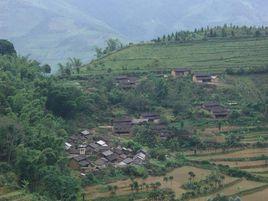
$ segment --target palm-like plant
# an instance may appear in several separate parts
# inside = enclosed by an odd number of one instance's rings
[[[80,72],[80,69],[83,64],[82,63],[80,59],[76,58],[69,58],[68,60],[70,61],[66,64],[70,63],[68,64],[72,67],[71,68],[76,70],[77,74],[81,73]]]
[[[170,179],[171,184],[171,186],[174,178],[173,176],[169,176],[169,181]]]

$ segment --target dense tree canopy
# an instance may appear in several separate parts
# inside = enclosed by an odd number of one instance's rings
[[[29,60],[27,58],[14,55],[2,55],[0,58],[0,116],[0,161],[11,167],[10,171],[17,174],[18,180],[18,186],[24,186],[27,182],[27,187],[30,192],[35,192],[44,195],[50,200],[76,200],[77,194],[79,187],[78,182],[70,175],[65,158],[64,145],[66,134],[65,124],[63,119],[53,115],[53,111],[49,111],[50,108],[46,108],[46,103],[49,99],[48,92],[54,93],[50,90],[55,80],[51,77],[45,77],[42,73],[43,71],[38,62]],[[61,89],[62,94],[70,92]],[[63,106],[72,104],[61,102]]]
[[[14,47],[12,43],[6,40],[0,39],[0,54],[4,55],[5,54],[16,54],[15,48]]]

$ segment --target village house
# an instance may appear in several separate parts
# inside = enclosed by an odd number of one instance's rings
[[[110,147],[107,143],[107,142],[101,139],[97,141],[94,141],[88,144],[87,147],[87,151],[88,149],[91,153],[92,154],[101,154],[101,153],[109,150],[110,148]]]
[[[202,104],[202,108],[207,110],[211,110],[211,109],[216,107],[220,107],[220,104],[217,102],[209,102]]]
[[[89,130],[85,130],[80,132],[82,135],[86,136],[90,135],[90,131]]]
[[[117,166],[120,167],[124,167],[130,165],[132,163],[133,159],[129,158],[127,158],[125,159],[119,163],[118,164]]]
[[[167,78],[169,73],[168,72],[167,70],[159,69],[157,70],[150,71],[153,73],[158,77],[162,77]]]
[[[133,125],[141,125],[147,123],[148,123],[148,119],[133,119],[132,122]]]
[[[101,158],[97,159],[94,163],[94,164],[96,167],[96,169],[101,169],[106,168],[109,163],[109,161],[105,158]]]
[[[117,86],[122,88],[125,89],[135,88],[137,83],[137,78],[135,77],[121,76],[119,76],[115,78],[116,82],[116,84]]]
[[[156,133],[157,133],[159,137],[161,140],[165,140],[169,138],[171,135],[170,131],[167,129],[167,125],[165,123],[161,122],[157,123],[159,124],[155,124],[152,126],[152,130]]]
[[[67,142],[65,142],[65,150],[68,150],[66,151],[70,150],[70,149],[72,146],[73,145]]]
[[[118,119],[113,120],[113,128],[114,134],[121,135],[129,135],[131,133],[132,123],[132,119],[130,117],[126,116],[127,117],[123,117]]]
[[[94,142],[92,144],[91,142],[88,146],[88,147],[91,152],[91,153],[95,153],[99,152],[99,149],[100,145],[99,145]]]
[[[113,124],[128,123],[130,123],[131,125],[132,121],[132,117],[131,119],[129,116],[125,116],[123,117],[114,119],[113,122]]]
[[[133,150],[129,148],[123,147],[122,146],[122,150],[124,154],[128,155],[133,153]]]
[[[147,153],[145,151],[141,150],[133,157],[133,159],[132,164],[137,165],[144,165],[146,162],[147,157]]]
[[[108,150],[103,152],[102,153],[102,154],[105,158],[113,154],[114,153],[110,150]]]
[[[141,119],[143,119],[149,121],[147,122],[159,123],[160,121],[160,115],[153,113],[145,113],[141,114],[140,120]]]
[[[164,130],[162,131],[160,131],[159,134],[159,138],[162,140],[167,140],[171,135],[172,134],[168,131]]]
[[[195,73],[193,76],[193,82],[200,83],[210,83],[215,81],[217,77],[218,76],[209,75],[211,74],[201,73]]]
[[[90,155],[92,152],[88,145],[86,144],[79,144],[81,145],[77,145],[71,146],[67,151],[66,149],[67,153],[71,156],[84,155]]]
[[[118,154],[114,153],[111,153],[113,154],[106,156],[108,157],[105,157],[109,162],[114,163],[120,160],[120,158]]]
[[[114,133],[118,135],[130,135],[131,133],[132,124],[126,123],[121,123],[119,124],[115,124],[114,127]]]
[[[102,147],[108,147],[107,143],[104,141],[102,140],[100,140],[95,143]]]
[[[212,116],[217,119],[220,118],[224,118],[228,117],[229,113],[228,109],[227,109],[219,104],[220,103],[214,102],[208,102],[210,103],[206,103],[202,105],[202,108],[210,112],[211,112]]]
[[[72,146],[71,148],[67,150],[68,154],[72,156],[80,155],[79,154],[79,150],[77,146]]]
[[[113,149],[114,154],[115,153],[119,155],[124,154],[122,148],[119,146]]]
[[[78,149],[79,147],[79,154],[82,155],[86,155],[86,149],[87,151],[86,147],[87,149],[87,145],[83,144],[84,145],[79,145]]]
[[[72,157],[70,161],[69,162],[69,167],[75,170],[81,170],[82,168],[86,168],[90,166],[91,164],[91,163],[88,159],[86,155],[77,155],[79,156]]]
[[[218,108],[213,108],[212,111],[213,117],[217,119],[222,118],[227,118],[229,114],[229,112],[226,108],[222,107],[216,107]]]
[[[91,134],[89,130],[84,130],[79,133],[71,135],[66,143],[67,143],[73,146],[74,145],[82,144],[85,143],[90,140],[91,136],[90,134]]]
[[[119,155],[119,160],[123,160],[127,158],[130,154],[132,152],[128,152],[124,151],[122,147],[118,146],[117,148],[113,149],[113,152]]]
[[[85,136],[80,134],[76,134],[71,136],[70,136],[67,143],[75,145],[73,144],[80,144],[88,140],[87,136]]]
[[[174,69],[171,71],[171,75],[174,77],[179,77],[186,76],[191,74],[191,69],[185,68],[178,68]]]

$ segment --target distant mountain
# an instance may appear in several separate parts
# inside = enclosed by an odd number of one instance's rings
[[[104,22],[132,40],[149,40],[154,37],[166,33],[177,30],[188,29],[192,29],[209,25],[222,25],[226,23],[231,23],[239,25],[268,25],[268,1],[264,0],[190,0],[136,0],[68,0],[73,4],[87,12],[91,13],[91,15]]]
[[[78,57],[88,61],[93,52],[94,46],[99,46],[104,44],[105,40],[111,37],[121,37],[121,35],[108,25],[73,6],[64,0],[0,0],[0,38],[5,38],[11,40],[15,45],[18,52],[24,55],[30,54],[30,57],[45,62],[53,63],[54,64],[65,60],[69,57]]]
[[[30,54],[32,57],[44,62],[55,63],[62,61],[71,56],[79,57],[85,60],[93,56],[93,46],[102,46],[105,40],[111,37],[116,37],[125,40],[134,41],[149,40],[165,33],[169,33],[176,30],[189,29],[193,29],[197,27],[206,26],[221,25],[225,23],[232,23],[238,25],[268,25],[268,1],[264,0],[172,0],[61,0],[0,0],[0,38],[5,38],[13,41],[19,52],[23,54]]]

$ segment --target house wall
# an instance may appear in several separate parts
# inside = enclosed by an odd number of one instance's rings
[[[176,73],[175,70],[172,70],[171,75],[174,77],[176,77]]]
[[[195,75],[194,77],[193,75],[193,82],[200,83],[202,83],[202,80],[198,80]]]
[[[156,119],[152,121],[155,123],[156,124],[160,123],[160,119]]]
[[[187,71],[179,73],[175,73],[177,72],[174,70],[171,72],[171,75],[174,77],[185,76],[189,75],[189,72]]]

